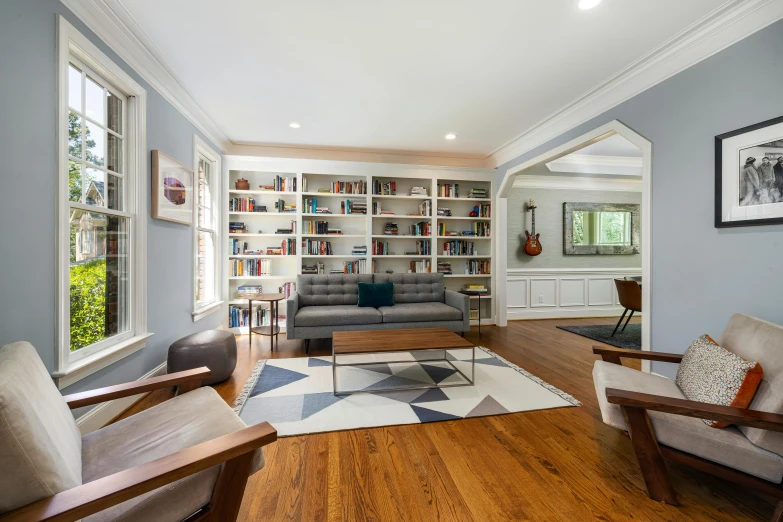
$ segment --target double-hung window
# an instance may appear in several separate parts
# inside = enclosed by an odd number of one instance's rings
[[[144,129],[145,91],[65,20],[60,17],[58,28],[59,129],[58,274],[58,358],[54,374],[61,388],[141,348],[149,335],[146,331],[144,276],[146,263],[143,245],[146,215],[141,209],[146,173]]]
[[[194,238],[195,252],[194,277],[194,303],[193,320],[197,320],[219,309],[221,302],[219,298],[219,282],[218,254],[220,242],[219,224],[219,214],[216,204],[218,200],[220,168],[220,157],[202,140],[195,135],[194,142],[196,173],[196,194]]]

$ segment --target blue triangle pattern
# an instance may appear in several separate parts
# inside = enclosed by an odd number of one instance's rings
[[[313,357],[310,357],[308,361],[308,367],[317,367],[330,366],[332,365],[331,361],[325,361],[321,359]]]
[[[441,388],[434,388],[429,390],[414,400],[410,402],[411,404],[418,403],[437,402],[439,401],[450,400],[448,396],[445,394]]]
[[[330,392],[319,393],[305,394],[304,397],[301,419],[305,419],[314,414],[338,402],[344,398],[343,396],[336,396]]]
[[[410,405],[414,412],[422,423],[428,422],[432,422],[448,420],[455,420],[463,418],[452,415],[412,405]]]
[[[253,397],[308,377],[308,375],[267,364],[266,363],[254,387],[249,396]]]
[[[452,368],[436,366],[427,364],[419,364],[425,371],[433,380],[435,383],[439,383],[457,372]]]

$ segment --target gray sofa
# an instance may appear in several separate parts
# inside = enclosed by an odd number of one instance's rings
[[[469,311],[469,296],[445,289],[443,275],[435,273],[411,274],[398,274],[320,275],[297,275],[297,291],[292,293],[287,303],[286,333],[287,339],[304,339],[331,338],[335,331],[444,327],[456,332],[468,331],[470,326]],[[394,306],[376,308],[358,307],[358,282],[394,282]]]

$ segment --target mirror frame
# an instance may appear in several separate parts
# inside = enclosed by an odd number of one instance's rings
[[[641,234],[640,209],[641,205],[635,204],[588,203],[583,202],[564,202],[564,255],[627,255],[640,254]],[[631,244],[622,246],[606,245],[573,245],[573,215],[574,211],[593,212],[631,212]]]

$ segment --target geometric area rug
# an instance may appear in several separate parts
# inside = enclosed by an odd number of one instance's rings
[[[419,384],[445,384],[459,382],[463,378],[445,363],[423,360],[442,357],[443,351],[426,351],[344,356],[338,359],[338,363],[371,362],[375,364],[359,366],[342,366],[337,369],[338,388],[367,390],[356,394],[335,396],[332,392],[331,356],[263,360],[258,362],[235,404],[235,410],[246,424],[251,425],[266,421],[273,425],[280,437],[360,428],[423,423],[573,406],[581,406],[577,400],[483,347],[476,347],[475,385],[372,393],[373,389],[394,386],[411,386]],[[466,375],[470,375],[472,350],[468,349],[447,350],[447,358]]]

